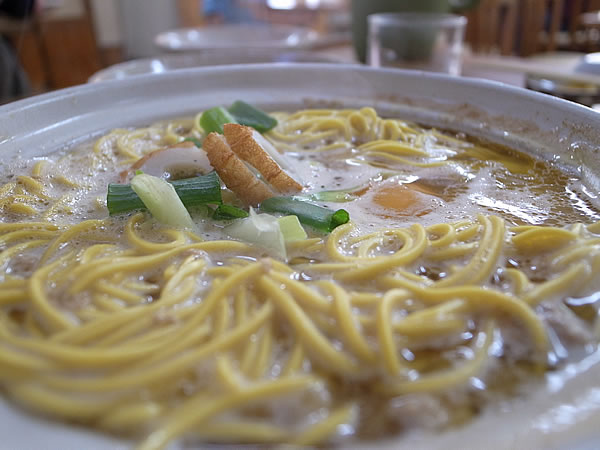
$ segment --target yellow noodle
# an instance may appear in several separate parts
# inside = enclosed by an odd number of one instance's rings
[[[583,263],[579,263],[572,266],[559,276],[551,280],[545,282],[537,286],[528,292],[523,296],[523,300],[527,303],[533,306],[540,302],[542,300],[557,295],[559,295],[571,288],[574,283],[585,283],[588,277],[592,276],[595,272],[587,265]]]
[[[61,393],[57,393],[37,385],[21,384],[16,384],[11,391],[11,396],[20,403],[33,407],[37,410],[47,414],[56,415],[65,419],[92,419],[102,415],[116,403],[114,399],[106,398],[101,400],[93,401],[80,397],[76,397],[70,398]]]
[[[426,228],[427,232],[436,236],[436,239],[429,239],[430,246],[435,248],[447,246],[456,240],[456,234],[455,227],[450,224],[437,224]]]
[[[12,203],[5,206],[4,209],[6,211],[13,214],[17,214],[29,216],[34,216],[38,214],[37,210],[25,204],[19,203]]]
[[[9,232],[0,236],[0,244],[6,244],[10,242],[18,241],[23,239],[40,238],[51,238],[55,236],[57,232],[53,230],[49,230],[27,229],[26,227],[22,227],[26,229]]]
[[[432,374],[422,375],[418,380],[392,382],[378,387],[383,391],[391,395],[398,395],[417,392],[434,392],[450,388],[466,382],[473,376],[477,376],[480,372],[486,360],[488,350],[492,342],[494,325],[491,321],[484,329],[476,339],[476,349],[474,357],[459,367]]]
[[[93,303],[98,309],[102,311],[113,312],[119,311],[124,307],[118,301],[112,298],[108,295],[96,294],[93,299]]]
[[[0,253],[0,265],[10,260],[14,255],[22,252],[25,250],[42,246],[50,241],[46,239],[40,239],[38,240],[32,240],[28,241],[18,244],[16,244],[5,250]]]
[[[552,250],[563,246],[576,238],[576,234],[567,230],[547,227],[528,227],[523,232],[523,227],[515,227],[510,230],[518,232],[512,239],[513,243],[519,251],[533,253]]]
[[[45,266],[34,273],[31,277],[28,284],[28,293],[31,299],[32,305],[42,317],[45,326],[51,330],[56,331],[72,328],[76,326],[74,320],[69,318],[63,313],[52,306],[45,291],[45,278],[65,260],[59,259],[53,263]]]
[[[443,249],[434,249],[432,244],[432,251],[428,253],[427,258],[432,261],[443,261],[458,258],[462,258],[467,255],[471,253],[479,247],[479,243],[468,243],[464,244],[456,244]]]
[[[393,375],[399,374],[402,368],[402,364],[399,358],[394,338],[394,332],[391,321],[391,310],[395,303],[406,300],[409,296],[408,292],[400,290],[391,290],[385,294],[381,302],[378,307],[376,319],[378,336],[381,352],[386,369]]]
[[[251,368],[255,362],[257,356],[258,348],[258,336],[255,335],[250,338],[250,342],[245,346],[242,358],[240,362],[240,368],[241,372],[248,376],[250,372]]]
[[[420,224],[416,224],[411,227],[415,235],[414,239],[408,240],[402,248],[393,255],[374,262],[369,264],[359,264],[356,269],[351,269],[344,272],[339,275],[337,279],[349,281],[359,281],[376,276],[388,270],[392,270],[396,267],[409,264],[421,256],[426,247],[426,234],[424,229]]]
[[[110,392],[116,389],[137,388],[157,383],[168,379],[191,365],[216,352],[230,348],[241,340],[246,338],[254,332],[268,320],[272,313],[272,307],[267,304],[251,319],[244,324],[205,344],[194,349],[188,353],[181,355],[174,356],[169,365],[155,366],[142,372],[123,373],[110,377],[95,379],[81,379],[65,380],[55,377],[47,377],[43,381],[50,386],[62,389],[69,389],[75,392]]]
[[[249,402],[255,399],[266,399],[273,396],[278,396],[300,390],[304,390],[313,383],[314,379],[308,376],[287,377],[278,380],[258,383],[240,392],[229,394],[211,401],[202,396],[190,399],[179,407],[164,427],[155,431],[139,446],[138,450],[162,449],[174,437],[214,416],[220,412]]]
[[[61,244],[66,243],[73,239],[77,235],[102,226],[104,225],[104,221],[100,220],[89,220],[80,223],[71,227],[59,236],[49,245],[44,253],[41,258],[41,263],[44,263],[57,249]]]
[[[129,220],[125,228],[125,235],[129,242],[136,248],[138,248],[148,253],[152,253],[157,251],[161,251],[176,247],[185,244],[185,236],[181,231],[175,230],[165,230],[165,234],[173,238],[172,242],[165,243],[157,243],[151,242],[139,237],[136,233],[134,227],[140,222],[141,222],[144,216],[142,213],[138,213]]]
[[[314,290],[310,288],[305,284],[292,279],[288,276],[277,272],[271,272],[270,275],[274,280],[279,282],[287,287],[299,300],[303,304],[305,308],[313,308],[320,311],[326,312],[331,311],[332,304],[324,297]]]
[[[495,217],[486,218],[480,215],[479,220],[484,227],[483,234],[479,242],[479,247],[476,253],[468,264],[462,269],[437,283],[436,287],[457,285],[463,283],[478,284],[488,279],[496,266],[496,262],[499,257],[503,242],[503,238],[505,231],[502,219]]]
[[[355,405],[351,404],[339,408],[331,413],[327,418],[314,425],[304,432],[297,438],[293,440],[294,445],[307,446],[314,445],[325,440],[330,435],[334,432],[335,428],[342,424],[350,422],[355,409]]]
[[[298,371],[301,367],[305,357],[303,347],[300,341],[297,339],[290,353],[285,365],[282,370],[282,375],[288,375]]]
[[[81,186],[77,183],[67,178],[63,175],[57,175],[53,177],[54,180],[68,187],[73,188],[80,188]]]
[[[164,409],[164,406],[156,402],[150,401],[145,401],[135,404],[125,404],[111,410],[109,414],[104,415],[100,421],[99,426],[106,429],[121,431],[149,422],[160,416]]]
[[[217,357],[216,367],[216,371],[220,381],[228,390],[235,392],[239,392],[243,387],[243,381],[239,375],[237,374],[232,366],[230,358],[224,355],[222,355]]]
[[[348,372],[357,372],[357,366],[348,356],[334,348],[331,344],[319,331],[309,318],[296,303],[291,295],[279,289],[276,283],[267,277],[263,276],[259,279],[259,283],[269,297],[287,318],[290,322],[298,336],[309,348],[314,349],[325,359],[321,362],[332,366],[333,371]]]
[[[344,340],[348,347],[359,357],[367,361],[375,361],[376,353],[372,350],[359,329],[359,324],[355,321],[351,309],[349,297],[345,290],[334,283],[329,282],[325,286],[330,291],[334,298],[334,312]]]
[[[233,435],[238,442],[259,443],[275,443],[285,441],[288,433],[280,427],[256,421],[229,421],[225,423],[212,422],[200,426],[192,432],[200,438],[214,442],[230,442]]]

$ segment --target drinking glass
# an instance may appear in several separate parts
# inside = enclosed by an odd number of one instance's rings
[[[463,46],[464,32],[467,21],[466,17],[450,14],[428,13],[382,13],[368,15],[368,36],[367,63],[372,66],[379,67],[391,67],[448,73],[452,75],[460,75],[461,69],[461,58]]]

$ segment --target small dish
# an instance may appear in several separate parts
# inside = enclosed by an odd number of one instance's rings
[[[573,80],[556,78],[533,74],[527,74],[526,79],[526,87],[532,90],[548,94],[584,105],[590,107],[600,102],[600,85],[592,83],[581,82]]]
[[[320,41],[320,34],[308,28],[280,25],[231,24],[233,25],[204,26],[200,28],[188,28],[173,30],[158,34],[154,41],[156,46],[163,50],[177,52],[222,49],[256,48],[285,49],[304,49],[313,47]]]
[[[88,82],[93,83],[103,81],[122,79],[137,75],[158,74],[177,70],[197,67],[239,64],[270,63],[332,63],[339,62],[331,57],[305,51],[293,51],[274,49],[227,49],[225,50],[208,50],[200,52],[162,55],[152,58],[141,58],[119,63],[98,71],[89,78]]]
[[[600,52],[595,53],[591,53],[587,54],[580,58],[574,70],[579,73],[585,73],[595,75],[600,75]]]

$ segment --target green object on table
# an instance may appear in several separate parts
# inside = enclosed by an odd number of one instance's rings
[[[359,61],[364,63],[366,59],[367,33],[367,16],[371,14],[389,12],[430,12],[437,13],[460,12],[475,7],[479,2],[479,0],[352,0],[352,30],[353,44]]]

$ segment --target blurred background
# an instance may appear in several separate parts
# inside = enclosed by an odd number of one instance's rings
[[[366,15],[373,12],[400,11],[418,9],[442,13],[454,12],[467,17],[462,75],[485,77],[566,96],[589,105],[596,103],[600,77],[595,52],[600,52],[600,0],[436,0],[103,0],[0,0],[0,87],[1,101],[5,102],[25,96],[84,83],[96,73],[95,81],[128,76],[135,73],[158,72],[186,66],[244,62],[290,61],[294,62],[319,61],[360,63],[365,59]],[[252,25],[256,28],[240,28],[240,24]],[[263,35],[259,28],[272,30]]]

